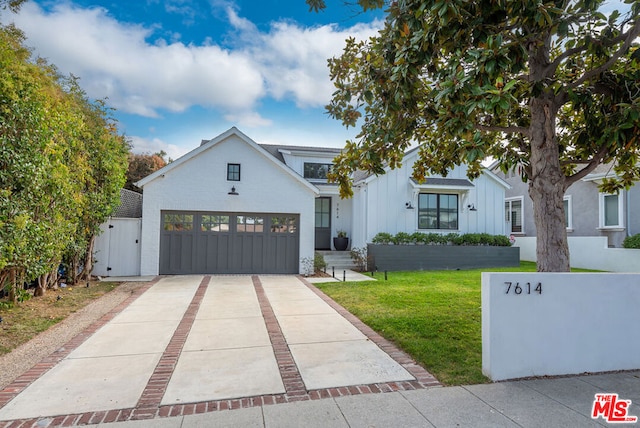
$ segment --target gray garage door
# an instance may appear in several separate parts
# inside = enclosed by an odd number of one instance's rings
[[[201,212],[161,211],[162,218],[160,248],[160,274],[196,274],[211,273],[226,274],[249,273],[298,273],[299,241],[299,215],[290,214]]]

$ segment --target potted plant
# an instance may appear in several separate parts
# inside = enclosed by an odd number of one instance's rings
[[[349,242],[349,238],[347,237],[347,233],[344,231],[338,231],[337,233],[337,237],[333,237],[333,244],[336,251],[344,251],[348,248]]]

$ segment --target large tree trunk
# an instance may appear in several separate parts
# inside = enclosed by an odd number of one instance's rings
[[[564,196],[566,179],[560,167],[558,145],[555,128],[557,108],[554,103],[553,96],[544,94],[531,100],[531,150],[529,184],[529,194],[533,202],[534,219],[536,227],[537,246],[536,250],[537,258],[537,271],[542,272],[570,272],[570,264],[566,230],[563,200]]]

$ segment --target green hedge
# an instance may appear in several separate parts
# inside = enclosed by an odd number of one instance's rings
[[[625,238],[623,242],[623,246],[624,248],[635,249],[640,249],[640,234],[636,234],[636,235],[629,236]]]
[[[503,235],[492,235],[484,233],[476,233],[460,234],[454,233],[446,234],[417,232],[410,234],[404,232],[400,232],[394,236],[385,232],[380,232],[372,240],[372,244],[417,245],[442,245],[489,246],[510,246],[512,245],[508,237]],[[640,246],[640,238],[638,238],[638,243]],[[632,248],[640,248],[639,246]]]

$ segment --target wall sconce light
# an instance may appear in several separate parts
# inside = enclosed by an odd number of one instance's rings
[[[230,192],[227,193],[230,195],[238,195],[240,194],[236,192],[236,189],[234,185],[233,187],[232,187]]]
[[[414,209],[414,207],[413,207],[411,202],[409,201],[410,202],[406,202],[405,205],[406,209]]]
[[[469,210],[470,211],[477,211],[477,210],[474,204],[471,204],[467,205],[467,207]]]

